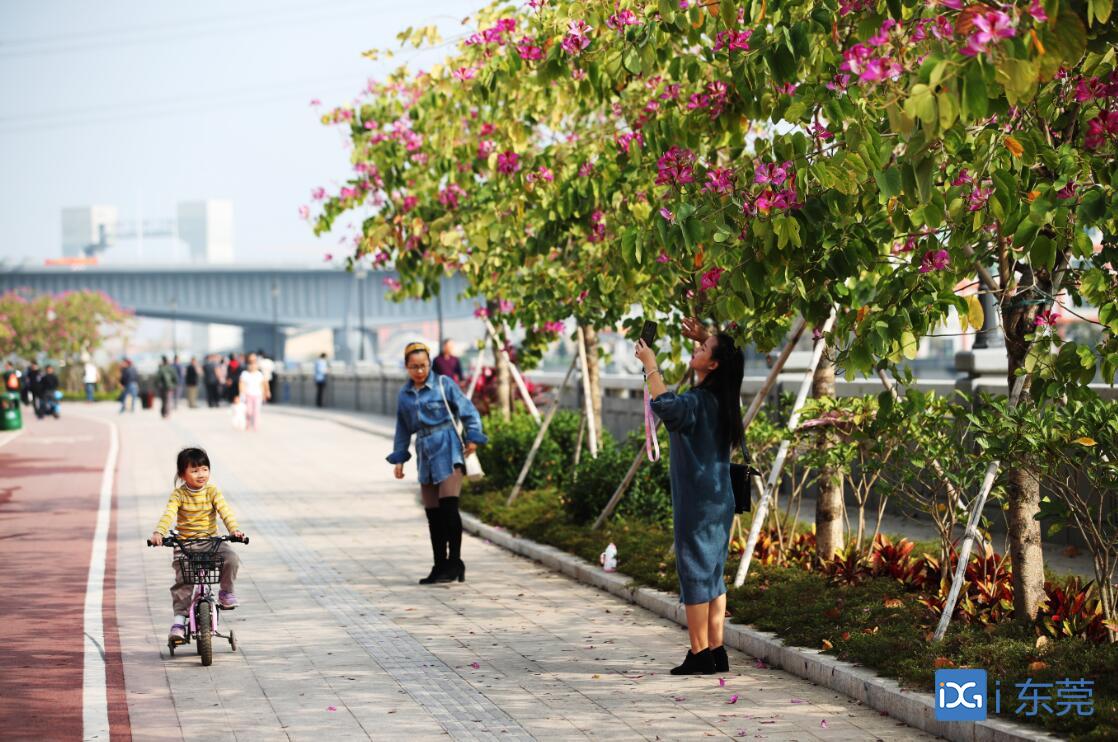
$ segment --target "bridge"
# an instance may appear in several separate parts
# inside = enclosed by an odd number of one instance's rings
[[[335,347],[353,349],[352,335],[363,336],[375,341],[377,327],[471,317],[476,301],[460,299],[467,285],[459,274],[443,278],[439,300],[393,302],[383,281],[397,276],[393,271],[348,272],[338,268],[279,265],[275,266],[189,265],[164,264],[149,266],[87,266],[29,267],[0,265],[0,293],[18,289],[32,296],[84,290],[100,291],[141,317],[241,326],[245,331],[245,347],[276,348],[282,358],[282,339],[288,329],[305,330],[328,328],[335,331]]]

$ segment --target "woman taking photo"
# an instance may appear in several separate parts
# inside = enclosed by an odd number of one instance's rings
[[[418,582],[424,584],[464,581],[465,567],[460,555],[462,526],[459,510],[459,494],[465,474],[465,457],[475,452],[478,445],[487,443],[478,411],[452,380],[432,372],[429,348],[422,343],[412,343],[405,347],[405,363],[409,380],[398,394],[396,427],[393,451],[386,460],[395,466],[394,474],[397,479],[404,479],[404,463],[411,458],[409,447],[411,437],[415,434],[421,495],[428,523],[434,561],[430,574]],[[464,441],[459,437],[454,418],[462,420]]]
[[[651,409],[663,422],[670,435],[670,467],[676,563],[691,645],[683,663],[670,671],[675,675],[704,674],[728,671],[728,657],[722,641],[726,601],[724,571],[734,513],[734,500],[730,477],[730,455],[733,448],[742,446],[740,395],[745,360],[731,337],[723,333],[710,336],[696,319],[686,319],[683,324],[683,335],[695,342],[690,368],[694,371],[695,387],[680,395],[668,391],[657,365],[655,350],[638,340],[636,354],[642,363],[652,399]]]

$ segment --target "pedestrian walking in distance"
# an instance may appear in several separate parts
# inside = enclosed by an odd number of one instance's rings
[[[460,383],[464,377],[460,359],[454,355],[454,350],[452,341],[448,339],[443,341],[441,354],[435,358],[433,364],[434,371],[441,376],[446,376],[450,378],[456,383]]]
[[[240,374],[239,385],[239,395],[245,406],[245,412],[246,426],[248,430],[256,431],[260,414],[264,401],[270,397],[270,391],[269,384],[263,373],[259,368],[256,354],[249,353],[247,360],[247,369]]]
[[[695,387],[680,395],[668,391],[658,368],[655,351],[640,340],[635,353],[642,364],[652,400],[650,409],[662,420],[670,435],[670,478],[673,510],[674,542],[681,600],[685,607],[690,644],[684,663],[670,671],[676,675],[705,674],[728,671],[728,657],[722,640],[726,601],[724,571],[735,507],[730,475],[730,455],[733,448],[742,446],[740,395],[745,360],[731,337],[723,333],[710,335],[696,319],[684,320],[682,334],[695,342],[690,366],[695,376]]]
[[[409,447],[414,434],[422,502],[425,509],[434,559],[434,564],[428,576],[418,581],[422,584],[464,581],[465,565],[461,558],[462,524],[459,512],[459,496],[465,473],[465,457],[487,442],[478,411],[453,381],[432,371],[430,352],[424,343],[411,343],[405,347],[405,363],[409,380],[399,392],[397,402],[397,417],[393,449],[387,460],[393,466],[396,479],[404,479],[404,465],[411,457]],[[456,428],[455,417],[462,422],[465,445]]]
[[[202,370],[200,365],[196,357],[192,357],[185,371],[185,389],[189,408],[196,408],[198,399],[198,388],[201,380]]]
[[[177,375],[174,369],[170,364],[166,356],[162,356],[160,365],[156,372],[155,383],[161,402],[161,416],[166,419],[170,416],[173,404],[172,396],[177,384]]]
[[[210,480],[210,461],[206,452],[201,448],[189,447],[181,450],[177,457],[174,487],[164,511],[150,539],[152,546],[160,546],[175,522],[178,537],[185,539],[202,538],[218,535],[217,516],[221,518],[231,535],[243,539],[244,535],[220,488]],[[174,616],[168,639],[176,643],[185,641],[185,626],[193,592],[193,584],[185,580],[178,558],[180,551],[176,548],[174,552],[174,582],[170,589]],[[229,543],[222,543],[217,551],[224,559],[220,574],[220,588],[218,599],[222,607],[228,609],[235,608],[238,604],[234,588],[239,566],[239,558]]]
[[[83,381],[87,402],[93,402],[95,389],[99,379],[99,373],[97,367],[91,360],[86,360],[83,366]]]
[[[316,406],[320,408],[324,406],[324,395],[327,382],[328,372],[328,364],[326,354],[322,353],[319,358],[315,361],[314,368],[314,379],[316,387]]]
[[[126,409],[132,412],[135,412],[136,401],[139,395],[139,375],[132,361],[128,358],[124,358],[122,363],[120,381],[122,389],[120,399],[121,404],[120,413],[124,413]]]

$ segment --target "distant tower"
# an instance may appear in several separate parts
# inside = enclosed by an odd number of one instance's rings
[[[227,264],[233,262],[233,206],[231,201],[210,199],[196,202],[179,202],[177,209],[177,225],[178,237],[189,246],[191,263]]]
[[[87,248],[101,242],[103,233],[106,241],[111,243],[117,231],[118,215],[116,207],[104,205],[67,208],[62,209],[62,257],[85,257]]]

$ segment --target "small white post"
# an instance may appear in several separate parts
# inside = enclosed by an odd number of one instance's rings
[[[488,327],[487,327],[484,339],[475,361],[474,371],[466,392],[466,397],[472,401],[482,372],[484,368],[484,360],[486,349],[488,345],[490,337]]]
[[[541,416],[530,396],[525,383],[517,367],[512,361],[505,344],[488,318],[486,318],[486,324],[489,331],[499,344],[500,352],[505,358],[508,364],[511,374],[529,413],[538,424],[541,422]],[[508,335],[504,340],[508,341]]]

